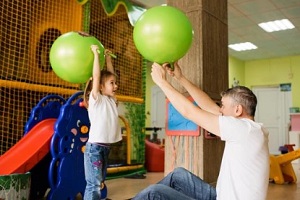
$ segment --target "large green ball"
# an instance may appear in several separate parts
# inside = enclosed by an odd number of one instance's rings
[[[98,45],[100,52],[100,64],[102,68],[105,62],[104,55],[104,48],[100,41],[94,37],[84,33],[80,32],[69,32],[62,35],[56,39],[51,47],[50,52],[50,63],[55,74],[62,79],[71,83],[85,83],[92,75],[93,64],[94,56],[91,50],[91,45]]]
[[[192,43],[193,37],[193,29],[191,23],[186,15],[181,11],[173,7],[169,6],[158,6],[149,9],[142,14],[139,18],[134,26],[133,37],[135,46],[140,53],[143,57],[150,61],[155,62],[162,64],[167,62],[172,63],[178,60],[184,56],[188,51]]]

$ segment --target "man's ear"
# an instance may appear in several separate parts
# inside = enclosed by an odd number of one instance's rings
[[[241,106],[240,104],[236,106],[236,108],[235,113],[237,117],[242,115],[243,111],[243,109],[242,104]]]

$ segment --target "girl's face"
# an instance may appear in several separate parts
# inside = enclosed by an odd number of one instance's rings
[[[116,83],[116,77],[112,75],[108,77],[107,76],[106,80],[105,80],[103,85],[102,83],[100,87],[102,95],[105,95],[110,97],[114,97],[115,95],[115,93],[118,87]]]

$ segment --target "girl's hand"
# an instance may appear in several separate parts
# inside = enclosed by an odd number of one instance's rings
[[[98,55],[99,48],[98,45],[91,45],[91,49],[95,56],[97,54]]]
[[[109,49],[105,49],[104,54],[105,56],[110,57],[111,57],[112,53]]]
[[[106,58],[112,58],[116,59],[118,57],[116,55],[112,53],[113,52],[107,49],[105,49],[104,53]]]

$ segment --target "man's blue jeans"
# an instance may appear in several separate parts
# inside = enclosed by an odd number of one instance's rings
[[[86,143],[86,147],[84,155],[84,159],[85,177],[87,183],[84,195],[84,200],[97,200],[101,199],[101,194],[100,190],[101,184],[105,180],[106,174],[109,151],[110,151],[109,147],[99,145],[90,143]]]
[[[160,181],[156,184],[149,186],[134,197],[133,200],[175,200],[196,200],[194,199],[201,200],[216,200],[216,191],[214,187],[205,182],[201,179],[185,169],[180,167],[175,169],[174,171],[170,173]]]

